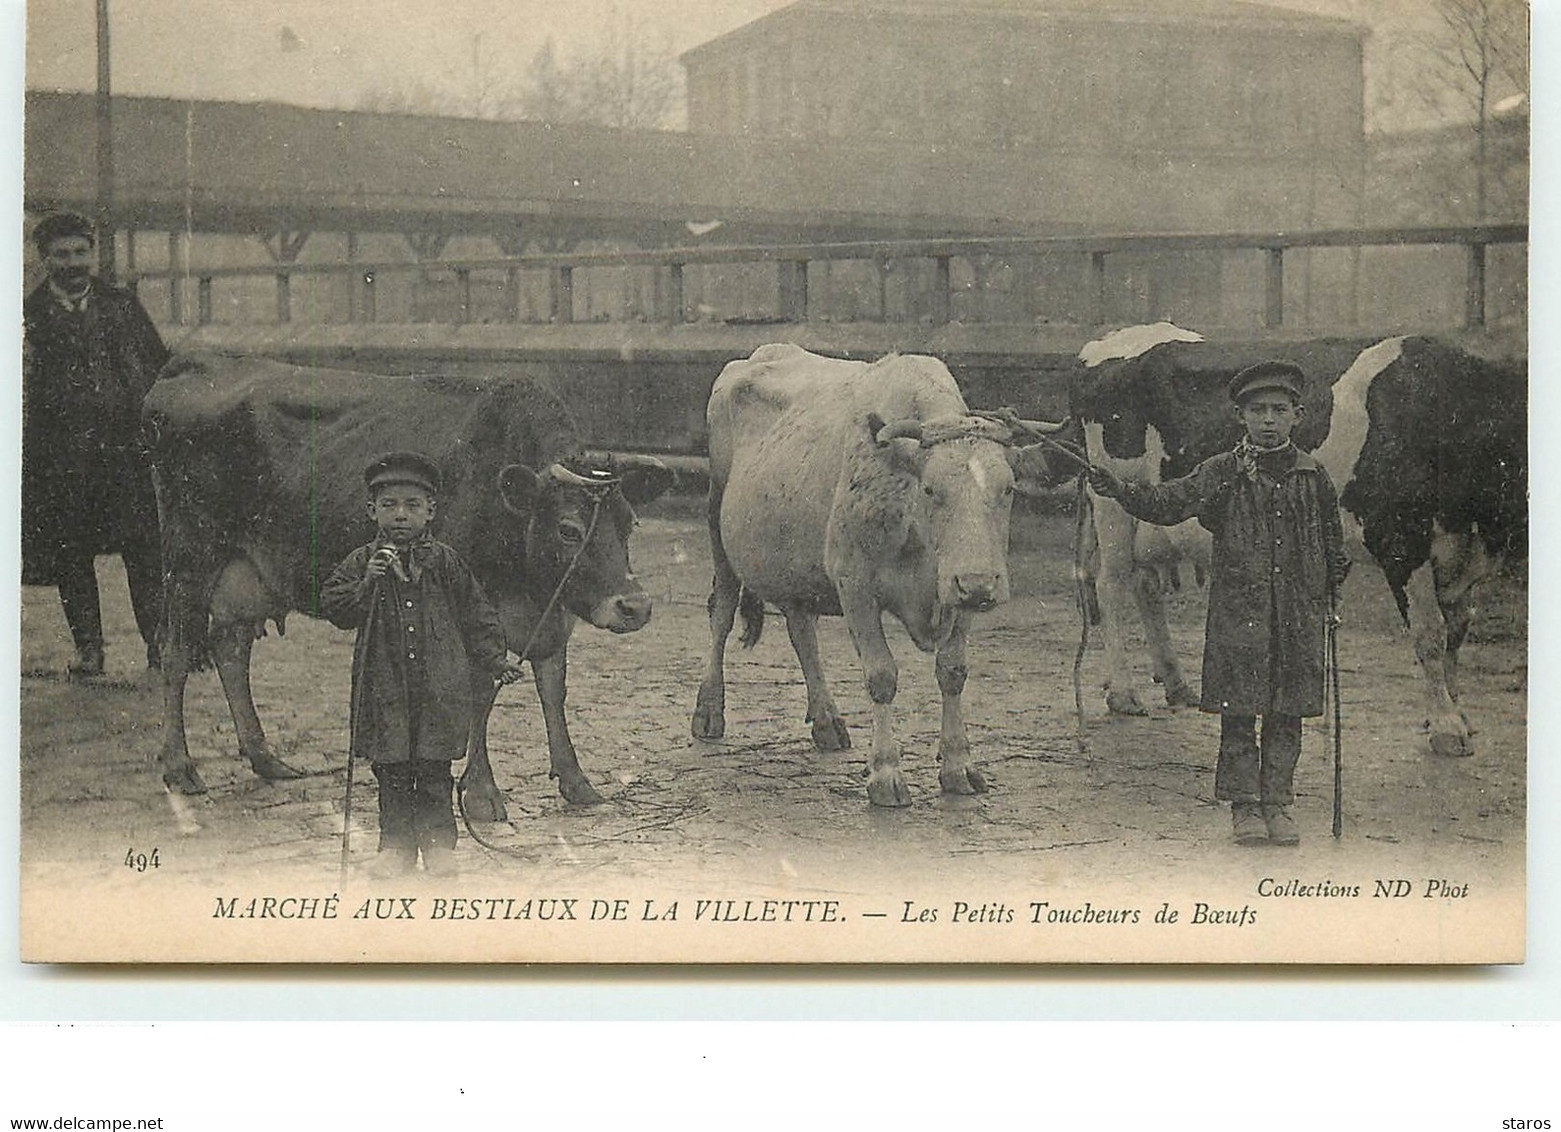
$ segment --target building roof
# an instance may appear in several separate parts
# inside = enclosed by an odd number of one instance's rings
[[[1370,29],[1352,21],[1245,0],[798,0],[791,4],[685,52],[680,58],[686,63],[712,50],[717,53],[751,40],[761,40],[771,32],[806,20],[866,17],[889,17],[966,25],[975,22],[1016,21],[1033,24],[1069,22],[1191,26],[1256,31],[1270,31],[1363,38]]]
[[[282,229],[410,232],[427,229],[485,234],[513,231],[598,237],[680,232],[688,221],[724,220],[728,232],[739,225],[851,235],[1003,231],[1047,225],[1028,170],[1007,155],[883,142],[774,139],[312,109],[280,104],[194,101],[116,96],[114,100],[115,204],[122,223],[213,231],[269,233]],[[90,207],[96,195],[94,95],[28,91],[25,105],[24,208]]]

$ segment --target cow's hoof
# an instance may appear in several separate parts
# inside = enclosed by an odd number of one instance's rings
[[[876,806],[893,808],[910,806],[911,799],[907,784],[901,772],[896,769],[870,775],[867,788],[870,803]]]
[[[161,776],[166,788],[172,792],[185,795],[197,795],[207,793],[207,788],[193,763],[187,762],[182,765],[172,769],[165,770]]]
[[[475,786],[469,790],[463,788],[461,792],[462,812],[468,821],[502,822],[507,820],[507,811],[503,795],[491,782],[483,786]]]
[[[1108,712],[1112,714],[1132,716],[1147,716],[1150,711],[1142,704],[1134,690],[1122,691],[1112,690],[1107,693],[1106,701]]]
[[[254,773],[260,777],[269,781],[278,781],[299,779],[307,776],[307,772],[295,768],[268,752],[262,752],[258,754],[246,756]]]
[[[947,794],[970,795],[985,793],[989,787],[985,777],[975,766],[967,764],[957,769],[946,766],[940,770],[939,780],[942,791]]]
[[[837,715],[814,720],[812,724],[812,740],[816,749],[823,752],[831,752],[849,749],[851,744],[848,728],[844,720]]]
[[[723,707],[719,704],[705,704],[701,696],[701,702],[697,705],[691,721],[691,731],[694,738],[709,741],[720,740],[724,735],[725,724]]]
[[[602,804],[604,799],[583,774],[578,772],[559,776],[559,793],[572,805],[589,806]]]
[[[1466,735],[1450,732],[1433,732],[1430,737],[1430,747],[1434,755],[1445,757],[1470,757],[1475,753],[1473,741]]]
[[[1186,682],[1178,680],[1165,686],[1165,699],[1168,707],[1200,707],[1201,699],[1196,689]]]

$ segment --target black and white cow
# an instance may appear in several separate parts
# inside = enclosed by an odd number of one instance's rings
[[[1240,438],[1225,388],[1235,371],[1273,356],[1298,364],[1307,375],[1306,413],[1294,439],[1319,459],[1340,491],[1342,516],[1382,569],[1423,668],[1431,746],[1439,754],[1472,754],[1469,723],[1458,706],[1457,654],[1471,621],[1473,589],[1495,572],[1503,559],[1527,553],[1526,365],[1486,361],[1446,342],[1426,337],[1396,337],[1378,341],[1328,339],[1289,343],[1212,343],[1167,322],[1118,331],[1086,346],[1070,394],[1070,410],[1083,427],[1090,458],[1124,477],[1152,483],[1182,475]],[[1144,714],[1125,648],[1124,623],[1129,602],[1137,600],[1155,672],[1172,706],[1198,703],[1171,648],[1161,596],[1166,567],[1180,559],[1207,560],[1209,536],[1193,521],[1161,529],[1130,518],[1117,503],[1089,493],[1097,552],[1096,583],[1107,652],[1107,706],[1113,713]]]

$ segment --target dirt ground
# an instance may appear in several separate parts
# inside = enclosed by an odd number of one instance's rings
[[[866,693],[842,622],[826,618],[820,631],[825,663],[857,749],[819,754],[808,741],[801,676],[778,616],[754,650],[729,649],[726,741],[695,742],[688,722],[709,641],[704,606],[710,572],[701,501],[671,499],[654,506],[635,535],[634,565],[658,603],[649,627],[625,638],[580,628],[571,645],[569,717],[582,765],[608,801],[590,810],[566,806],[547,777],[543,723],[529,681],[504,692],[493,717],[489,743],[511,820],[480,830],[508,853],[490,853],[463,833],[458,853],[463,878],[745,878],[756,882],[815,877],[824,888],[850,892],[883,868],[926,878],[1180,877],[1251,871],[1254,852],[1287,877],[1338,874],[1357,862],[1424,870],[1456,865],[1521,874],[1525,815],[1526,598],[1521,567],[1493,583],[1464,653],[1464,707],[1480,729],[1474,758],[1434,757],[1424,739],[1421,681],[1379,571],[1365,564],[1348,581],[1341,644],[1346,781],[1344,838],[1331,839],[1331,740],[1321,720],[1308,721],[1298,782],[1303,845],[1294,851],[1229,845],[1229,816],[1211,797],[1217,720],[1189,709],[1167,710],[1140,664],[1141,680],[1156,708],[1148,719],[1107,718],[1098,629],[1084,663],[1087,751],[1077,740],[1071,670],[1079,630],[1070,577],[1072,519],[1064,515],[1015,516],[1011,602],[977,620],[964,703],[973,750],[992,787],[980,798],[941,798],[935,756],[940,706],[931,664],[892,623],[890,641],[902,668],[896,716],[914,806],[889,813],[868,806],[861,774],[869,733]],[[67,683],[68,638],[53,589],[22,590],[21,805],[24,891],[124,876],[127,855],[159,850],[159,869],[200,884],[287,868],[334,878],[341,848],[351,635],[299,616],[256,648],[254,698],[278,752],[316,775],[294,782],[266,784],[237,759],[232,726],[214,673],[193,676],[188,690],[188,744],[210,789],[202,798],[169,797],[153,760],[159,743],[160,689],[144,673],[119,562],[101,559],[110,673],[98,683]],[[1205,597],[1190,580],[1172,604],[1172,630],[1190,674],[1197,672]],[[353,806],[353,861],[372,856],[376,824],[373,776],[359,770]]]

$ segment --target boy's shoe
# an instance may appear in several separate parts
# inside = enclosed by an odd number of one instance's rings
[[[459,875],[459,867],[452,849],[442,846],[425,846],[422,852],[425,872],[432,877],[453,877]]]
[[[1300,834],[1291,812],[1291,807],[1286,805],[1263,805],[1262,814],[1266,826],[1268,839],[1273,845],[1292,846],[1300,844]]]
[[[402,877],[412,872],[415,867],[416,859],[415,851],[409,855],[403,850],[387,848],[380,850],[376,856],[364,869],[365,874],[374,879],[389,879]]]
[[[1265,844],[1269,841],[1269,828],[1264,819],[1262,808],[1258,803],[1242,802],[1234,802],[1232,806],[1233,836],[1237,844],[1247,846]]]

